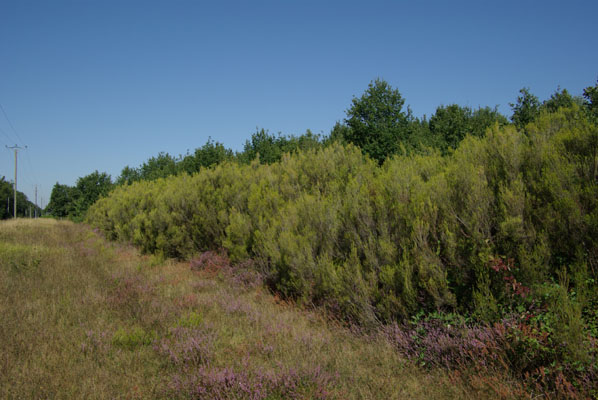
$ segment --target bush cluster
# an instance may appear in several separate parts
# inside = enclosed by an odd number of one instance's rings
[[[523,133],[510,126],[490,128],[485,138],[467,137],[453,154],[444,158],[438,154],[402,156],[390,159],[380,167],[353,146],[337,144],[284,156],[281,161],[271,164],[226,162],[192,175],[185,174],[116,188],[108,197],[99,200],[89,211],[88,220],[112,238],[135,243],[145,251],[185,259],[201,251],[225,248],[233,261],[252,260],[270,286],[283,295],[304,302],[325,305],[350,320],[365,324],[405,318],[421,310],[466,310],[489,322],[499,318],[504,308],[521,298],[505,288],[505,273],[497,273],[495,259],[513,260],[507,276],[520,291],[554,279],[563,268],[571,273],[573,286],[590,275],[594,278],[598,263],[598,213],[597,130],[578,106],[539,116]]]
[[[135,243],[145,252],[191,260],[200,252],[207,252],[197,260],[202,266],[222,252],[241,268],[254,268],[274,291],[299,303],[322,306],[351,323],[369,327],[394,321],[404,323],[418,315],[458,313],[475,325],[493,327],[449,329],[429,322],[393,335],[398,347],[406,354],[429,365],[435,363],[450,368],[468,362],[505,363],[518,376],[561,383],[554,390],[570,393],[597,393],[592,382],[596,373],[598,238],[598,126],[585,109],[575,104],[552,112],[543,111],[523,129],[496,123],[483,137],[467,136],[454,152],[393,156],[380,165],[351,144],[335,143],[290,154],[271,164],[224,162],[191,175],[185,174],[120,186],[92,206],[86,219],[113,239]]]

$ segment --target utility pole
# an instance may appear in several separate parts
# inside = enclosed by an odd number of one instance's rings
[[[38,204],[37,201],[37,185],[35,185],[35,208],[34,210],[35,218],[39,217],[37,215]]]
[[[14,217],[16,220],[17,216],[17,156],[18,150],[22,150],[23,148],[15,144],[15,146],[9,147],[6,145],[5,147],[8,149],[12,149],[14,150],[15,160],[15,170],[14,189],[14,202],[13,206],[14,210]],[[24,146],[25,150],[28,146]]]

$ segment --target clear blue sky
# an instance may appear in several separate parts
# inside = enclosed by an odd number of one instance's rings
[[[13,180],[13,154],[3,145],[24,144],[30,146],[19,157],[19,187],[32,201],[34,184],[41,185],[39,196],[47,203],[53,185],[57,182],[74,186],[76,179],[97,170],[108,172],[114,179],[125,165],[136,166],[163,150],[177,156],[204,144],[209,136],[238,151],[257,127],[287,134],[300,134],[308,129],[327,134],[336,121],[342,120],[353,96],[360,96],[370,81],[380,76],[400,91],[416,116],[431,115],[439,105],[456,103],[473,107],[497,105],[508,116],[519,89],[525,86],[543,100],[560,85],[576,95],[598,79],[598,52],[596,28],[597,0],[577,1],[324,1],[151,1],[109,0],[53,1],[0,0],[0,101],[19,137],[0,113],[0,175]]]

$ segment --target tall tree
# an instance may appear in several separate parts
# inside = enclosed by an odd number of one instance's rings
[[[377,79],[369,84],[364,94],[359,98],[353,98],[351,107],[347,110],[345,122],[350,129],[343,131],[345,140],[359,146],[364,153],[381,163],[389,156],[398,152],[402,144],[407,147],[412,147],[408,128],[409,122],[409,112],[402,111],[405,101],[398,90],[393,88],[384,80]]]
[[[74,203],[74,217],[83,217],[91,205],[101,197],[106,195],[109,193],[113,186],[110,175],[105,172],[101,173],[96,170],[92,173],[77,180],[75,188],[75,194],[77,197]]]
[[[259,156],[260,163],[265,164],[270,164],[280,160],[283,154],[296,152],[300,150],[306,150],[316,148],[322,145],[320,135],[314,134],[309,130],[300,136],[279,134],[276,136],[263,129],[259,129],[251,136],[251,140],[247,140],[244,147],[244,151],[238,155],[238,160],[247,163],[253,160]]]
[[[501,126],[507,125],[508,121],[506,117],[498,111],[498,107],[493,108],[487,107],[481,107],[472,112],[471,119],[471,134],[478,137],[484,137],[487,129],[497,123]]]
[[[554,94],[552,94],[550,98],[542,103],[541,109],[547,110],[549,112],[555,112],[562,108],[567,108],[571,107],[575,103],[580,103],[583,101],[581,99],[574,97],[565,89],[557,88]]]
[[[139,169],[140,178],[146,180],[153,180],[166,177],[171,175],[175,175],[177,171],[177,162],[174,157],[167,153],[161,152],[156,157],[152,157],[142,165]]]
[[[520,129],[524,128],[527,124],[531,122],[539,115],[540,109],[540,103],[538,97],[529,92],[529,88],[523,88],[519,91],[521,95],[517,99],[517,103],[509,103],[514,113],[511,117],[512,122]]]
[[[62,185],[57,182],[54,186],[51,193],[50,200],[46,208],[46,212],[55,217],[62,218],[68,217],[74,214],[75,210],[75,202],[78,198],[79,194],[76,188],[66,185]]]
[[[232,150],[226,148],[222,143],[216,142],[209,138],[207,142],[201,147],[197,148],[193,154],[188,154],[179,162],[178,169],[191,174],[197,172],[202,168],[205,168],[213,166],[222,162],[233,158],[234,154]]]
[[[243,153],[240,154],[241,161],[245,162],[249,162],[259,156],[260,163],[268,164],[280,160],[282,153],[281,142],[285,140],[281,135],[277,137],[262,128],[263,129],[258,130],[252,135],[250,140],[246,140]]]
[[[141,179],[139,169],[135,168],[132,168],[127,165],[122,170],[120,175],[117,179],[115,183],[118,185],[128,185],[132,183]]]
[[[449,149],[455,149],[467,133],[471,132],[471,110],[466,107],[462,107],[456,104],[446,106],[442,106],[438,107],[435,113],[429,120],[430,131],[442,151],[445,152]]]

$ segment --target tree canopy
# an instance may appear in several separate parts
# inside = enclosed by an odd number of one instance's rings
[[[510,120],[519,128],[524,128],[527,124],[535,119],[539,115],[540,109],[540,103],[538,97],[529,92],[529,88],[523,88],[519,91],[520,95],[517,99],[516,103],[510,103],[513,113]]]
[[[96,170],[92,173],[78,179],[75,186],[62,185],[57,182],[52,189],[50,200],[45,211],[55,217],[62,218],[68,217],[77,220],[83,219],[89,207],[100,198],[107,195],[113,187],[110,175],[103,172],[101,173]]]
[[[369,84],[364,94],[359,98],[353,98],[351,106],[346,112],[347,117],[344,121],[350,129],[343,131],[345,140],[361,148],[364,153],[381,163],[388,157],[398,152],[401,144],[409,146],[410,142],[408,125],[410,113],[403,110],[405,101],[398,90],[393,88],[385,80],[377,79]]]
[[[5,176],[0,177],[0,219],[6,219],[14,217],[14,188],[13,183],[5,180]],[[17,217],[34,216],[37,209],[37,215],[41,215],[41,209],[31,202],[30,202],[25,194],[17,190]]]

